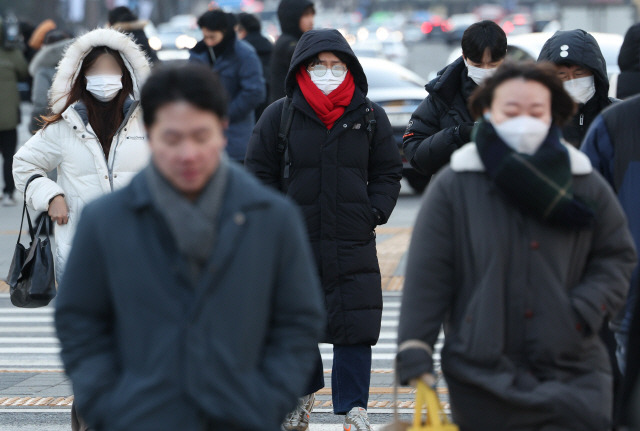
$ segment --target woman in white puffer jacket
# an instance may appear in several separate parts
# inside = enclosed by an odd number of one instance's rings
[[[23,193],[27,181],[35,174],[43,175],[30,183],[26,192],[27,204],[37,211],[46,211],[56,224],[56,278],[60,280],[82,208],[93,199],[127,185],[134,175],[148,163],[149,153],[138,100],[142,84],[149,73],[149,63],[138,45],[123,33],[109,29],[97,29],[77,38],[68,48],[59,64],[49,94],[52,116],[44,118],[44,126],[14,155],[13,174],[17,189]],[[57,183],[47,178],[45,173],[57,168]]]

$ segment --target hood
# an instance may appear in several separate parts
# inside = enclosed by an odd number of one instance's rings
[[[66,104],[66,100],[72,85],[77,78],[83,59],[94,48],[100,46],[106,46],[119,52],[132,78],[134,92],[133,96],[135,100],[139,100],[141,87],[149,74],[150,70],[149,62],[140,47],[129,37],[125,34],[112,29],[96,29],[76,38],[67,48],[62,59],[59,64],[50,91],[50,103],[51,109],[54,114],[60,113]]]
[[[596,89],[596,97],[603,99],[608,98],[609,84],[606,68],[606,63],[596,39],[590,34],[583,30],[578,29],[567,31],[558,31],[549,39],[545,43],[539,55],[538,61],[549,61],[558,64],[566,63],[575,64],[588,68],[593,72]]]
[[[273,49],[273,45],[270,40],[263,36],[258,32],[251,32],[253,33],[248,33],[244,41],[252,45],[256,51],[259,55],[263,55],[270,54]]]
[[[66,48],[72,41],[70,38],[65,40],[59,41],[51,44],[45,45],[36,53],[29,66],[29,74],[33,77],[40,68],[55,68],[61,59]]]
[[[112,29],[123,32],[130,32],[138,30],[144,30],[144,28],[147,24],[147,21],[143,21],[138,21],[120,22],[114,23],[111,27]]]
[[[294,36],[297,40],[301,37],[303,33],[300,29],[299,23],[304,11],[309,7],[315,5],[310,0],[282,0],[278,7],[277,13],[282,32]]]
[[[295,49],[285,83],[286,92],[287,96],[292,97],[294,88],[297,86],[296,75],[299,68],[306,60],[311,58],[322,52],[329,51],[342,53],[348,57],[347,66],[354,78],[355,85],[366,95],[368,90],[368,86],[366,76],[362,67],[349,44],[339,31],[334,29],[324,29],[322,30],[312,30],[303,34]]]
[[[624,40],[619,52],[618,63],[621,71],[640,71],[640,22],[630,27],[625,35]]]

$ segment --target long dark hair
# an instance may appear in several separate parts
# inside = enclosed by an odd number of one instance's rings
[[[90,123],[108,158],[111,142],[119,126],[124,119],[123,107],[125,102],[133,92],[133,80],[119,52],[105,46],[100,46],[92,49],[83,60],[79,73],[71,88],[65,105],[61,112],[50,116],[42,116],[44,128],[60,120],[64,111],[75,102],[80,101],[86,106]],[[122,71],[122,89],[114,99],[108,102],[100,102],[89,93],[86,89],[87,82],[86,77],[86,72],[102,54],[109,54],[115,59]]]

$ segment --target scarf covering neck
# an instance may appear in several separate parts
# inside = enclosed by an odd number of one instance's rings
[[[196,285],[216,243],[216,237],[218,217],[222,206],[228,180],[229,162],[223,157],[217,170],[195,202],[189,201],[169,183],[152,163],[144,170],[154,206],[166,221],[177,246],[179,252],[186,260],[189,266],[191,279]]]
[[[353,77],[350,71],[347,71],[344,81],[333,91],[327,96],[314,84],[305,67],[301,67],[298,71],[296,75],[297,82],[302,92],[304,97],[316,114],[325,125],[327,129],[331,129],[336,121],[342,116],[346,108],[352,100],[355,89],[355,85]],[[328,69],[326,73],[332,73]]]
[[[477,125],[475,139],[479,154],[487,174],[507,198],[520,209],[545,223],[568,228],[584,228],[590,226],[594,217],[594,212],[583,200],[573,194],[571,166],[568,153],[560,141],[560,132],[557,127],[552,126],[545,140],[536,153],[529,155],[516,152],[501,140],[491,123],[483,120]]]

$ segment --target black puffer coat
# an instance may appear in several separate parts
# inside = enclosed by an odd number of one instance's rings
[[[377,105],[373,104],[377,127],[371,146],[366,131],[365,120],[367,81],[362,68],[344,37],[336,30],[311,30],[302,37],[294,54],[286,82],[287,93],[296,109],[289,137],[289,148],[292,165],[287,193],[302,209],[325,294],[329,320],[326,342],[342,345],[376,344],[380,331],[382,303],[380,271],[377,259],[374,226],[386,222],[394,207],[399,193],[402,165],[389,121],[384,111]],[[352,59],[346,64],[354,77],[356,87],[352,101],[341,117],[329,131],[307,102],[298,86],[295,75],[304,61],[324,51],[341,52]],[[267,184],[279,189],[281,155],[277,152],[278,134],[284,102],[282,98],[268,107],[256,126],[250,141],[245,161],[246,167]],[[379,212],[381,219],[377,220],[372,208]]]
[[[309,7],[314,5],[310,0],[282,0],[279,5],[278,10],[278,17],[282,33],[276,42],[272,54],[269,87],[269,102],[275,101],[281,98],[285,95],[285,82],[293,54],[297,44],[303,33],[300,29],[300,20],[305,10]]]
[[[606,63],[596,39],[584,30],[577,29],[566,31],[558,31],[545,43],[540,53],[538,61],[549,61],[556,64],[574,64],[591,70],[594,75],[594,80],[596,91],[595,95],[585,104],[579,104],[577,112],[569,124],[564,127],[562,131],[564,139],[576,147],[580,147],[582,141],[591,123],[602,110],[611,105],[613,101],[608,97],[609,85],[606,67]]]
[[[461,57],[441,70],[435,78],[425,86],[429,95],[418,107],[412,116],[403,138],[403,146],[405,155],[413,167],[424,174],[431,176],[448,163],[451,155],[455,150],[468,142],[460,136],[458,125],[473,121],[467,107],[467,102],[471,92],[478,86],[467,75],[467,69]]]
[[[618,77],[616,97],[623,99],[640,93],[640,22],[628,28],[623,41],[618,58],[618,64],[620,68],[620,73]]]

